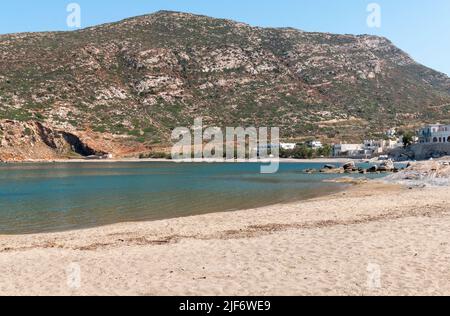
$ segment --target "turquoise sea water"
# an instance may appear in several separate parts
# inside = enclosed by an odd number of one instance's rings
[[[310,168],[321,168],[324,164],[298,163],[281,164],[279,173],[271,175],[260,174],[260,164],[182,164],[158,162],[140,162],[138,163],[68,163],[46,164],[12,164],[0,165],[0,234],[22,234],[58,231],[98,226],[120,222],[165,219],[169,218],[258,207],[283,202],[305,199],[337,191],[342,188],[342,184],[324,183],[325,179],[338,177],[338,175],[305,174],[301,171]]]

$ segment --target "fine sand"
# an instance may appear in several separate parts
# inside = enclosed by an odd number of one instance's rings
[[[345,192],[312,200],[230,213],[222,213],[153,222],[120,224],[92,229],[52,234],[0,237],[0,295],[219,295],[413,295],[450,294],[450,188],[407,188],[381,183],[371,182],[355,186]]]

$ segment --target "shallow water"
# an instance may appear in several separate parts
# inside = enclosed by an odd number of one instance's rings
[[[295,163],[281,164],[279,173],[271,175],[261,175],[259,164],[180,164],[160,162],[138,163],[68,163],[46,164],[14,164],[0,165],[0,234],[21,234],[49,232],[98,226],[121,222],[165,219],[169,218],[245,209],[304,199],[335,192],[343,188],[342,184],[321,182],[326,179],[339,177],[339,175],[305,174],[301,171],[310,168],[321,168],[324,164],[308,163]]]

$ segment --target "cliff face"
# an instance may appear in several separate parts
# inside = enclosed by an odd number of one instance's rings
[[[374,137],[389,126],[411,126],[425,122],[450,120],[450,78],[416,63],[388,40],[380,37],[307,33],[292,29],[263,29],[231,21],[174,12],[159,12],[152,15],[144,16],[74,32],[16,34],[0,36],[0,118],[3,126],[8,126],[7,120],[15,120],[17,125],[40,124],[50,129],[96,140],[91,144],[93,151],[114,152],[120,156],[145,150],[149,147],[168,142],[171,130],[177,126],[191,126],[194,118],[202,116],[206,124],[220,126],[280,126],[284,137],[319,136],[326,141],[358,139],[362,137]],[[23,147],[27,157],[36,155],[24,139]],[[9,147],[1,145],[0,158]],[[52,155],[62,155],[49,147]],[[20,141],[19,134],[10,136]]]
[[[78,158],[90,156],[102,156],[108,154],[112,154],[117,157],[132,156],[149,150],[145,146],[131,139],[117,136],[105,133],[95,133],[91,131],[79,131],[72,133],[60,130],[49,128],[37,121],[32,120],[24,122],[9,120],[4,120],[0,122],[0,161],[47,160],[51,160],[65,158]]]
[[[52,130],[45,127],[41,124],[36,122],[27,122],[5,121],[0,124],[1,146],[0,160],[12,161],[24,159],[32,159],[36,157],[43,159],[55,159],[60,155],[69,154],[72,150],[71,145],[66,141],[61,133],[57,133]]]

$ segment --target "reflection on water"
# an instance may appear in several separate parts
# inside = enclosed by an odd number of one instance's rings
[[[127,221],[154,220],[208,213],[252,208],[277,203],[309,198],[322,194],[339,190],[343,185],[323,182],[321,181],[338,175],[306,175],[299,171],[310,168],[320,168],[323,164],[282,164],[278,173],[271,175],[260,175],[260,164],[183,164],[150,162],[152,163],[91,163],[0,165],[0,234],[16,234],[46,232],[89,227]]]

